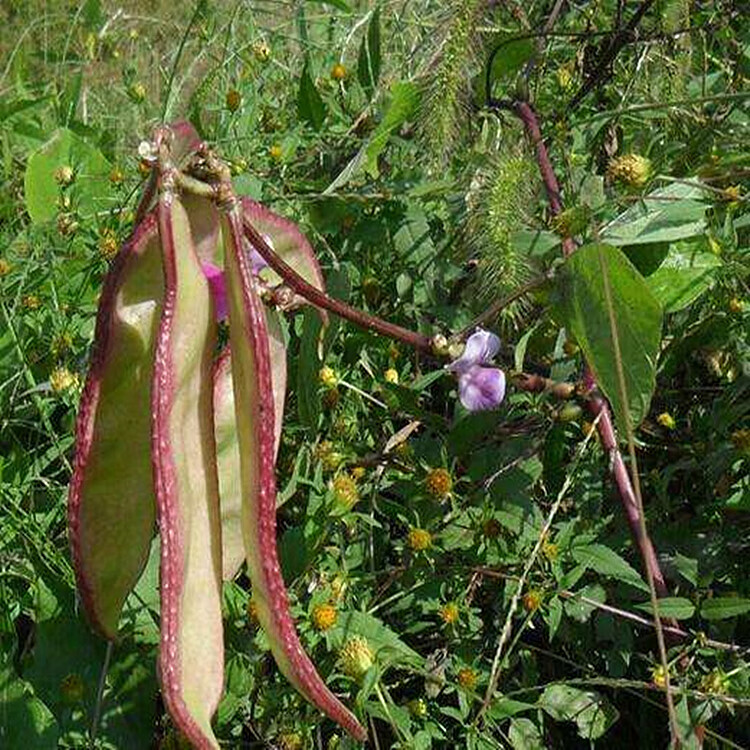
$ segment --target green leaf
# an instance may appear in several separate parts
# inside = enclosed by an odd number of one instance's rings
[[[302,425],[316,431],[321,411],[321,403],[318,391],[318,374],[322,364],[318,352],[322,323],[319,315],[313,309],[306,309],[304,313],[300,350],[297,366],[297,399],[298,415]]]
[[[612,246],[631,245],[647,243],[670,242],[702,234],[706,226],[705,217],[706,205],[698,200],[703,194],[699,187],[676,183],[665,188],[654,191],[646,196],[644,200],[634,205],[609,224],[602,232],[602,239]]]
[[[649,590],[647,585],[642,579],[639,573],[625,560],[607,546],[600,544],[591,544],[580,547],[574,547],[571,551],[572,557],[579,563],[603,575],[611,577],[645,591]]]
[[[719,597],[705,600],[701,606],[701,618],[708,620],[719,620],[739,616],[750,612],[750,599],[737,597]]]
[[[58,202],[61,195],[61,187],[55,178],[55,172],[62,167],[70,167],[73,171],[73,181],[65,191],[71,200],[71,209],[84,218],[112,207],[114,202],[113,190],[109,180],[111,165],[99,150],[84,141],[69,130],[63,128],[57,130],[47,142],[29,158],[24,178],[24,191],[27,210],[33,222],[40,223],[54,219],[59,212]]]
[[[542,736],[536,724],[528,718],[513,718],[510,723],[510,727],[508,735],[513,750],[542,750],[546,747]]]
[[[30,685],[16,676],[11,665],[0,665],[0,746],[8,748],[23,748],[27,750],[52,750],[58,747],[59,728],[52,713],[34,693]]]
[[[381,64],[380,37],[380,10],[378,6],[373,13],[368,25],[367,32],[363,38],[360,46],[357,69],[359,82],[370,98],[379,79]]]
[[[317,90],[309,71],[309,61],[306,60],[301,75],[297,103],[298,114],[301,119],[309,124],[314,130],[319,131],[324,123],[326,113],[324,103]]]
[[[557,721],[575,721],[580,736],[585,739],[597,739],[605,734],[608,729],[620,718],[618,712],[605,697],[594,691],[586,691],[562,684],[552,684],[545,689],[538,702],[539,707]]]
[[[695,614],[695,607],[691,601],[682,597],[666,597],[658,600],[658,608],[660,617],[680,620],[689,619]],[[652,604],[649,602],[636,605],[636,608],[653,615]]]
[[[627,409],[634,429],[647,414],[655,384],[655,369],[661,338],[662,310],[646,282],[620,250],[606,245],[591,244],[581,248],[567,260],[561,273],[557,293],[557,309],[561,321],[580,345],[601,388],[612,404],[618,424],[625,425],[626,409],[622,401],[605,288],[604,269],[607,270],[628,399]]]
[[[680,242],[670,246],[667,256],[657,270],[646,279],[647,283],[656,299],[661,303],[666,313],[673,313],[690,305],[712,286],[716,270],[723,262],[711,252],[702,251],[696,248],[696,243]]]

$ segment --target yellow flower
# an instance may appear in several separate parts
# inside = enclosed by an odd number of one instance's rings
[[[278,161],[282,158],[283,152],[281,145],[277,144],[273,144],[269,150],[269,155],[273,160]]]
[[[100,253],[105,259],[110,260],[117,254],[119,247],[117,235],[112,228],[104,228],[100,233],[98,244],[98,248]]]
[[[79,381],[78,375],[70,372],[66,367],[58,367],[51,373],[49,381],[53,392],[58,393],[77,388]]]
[[[728,679],[726,674],[720,670],[714,670],[703,677],[700,687],[703,692],[721,695],[727,693]]]
[[[448,625],[454,624],[459,621],[460,613],[458,605],[454,602],[449,602],[442,606],[438,611],[438,615],[443,622]]]
[[[406,707],[410,715],[415,718],[422,718],[426,717],[428,710],[425,700],[421,698],[416,698],[409,701],[406,705]]]
[[[71,349],[73,341],[71,334],[66,332],[58,335],[53,340],[50,349],[52,355],[57,359]]]
[[[419,528],[413,528],[408,531],[407,544],[414,551],[426,551],[432,544],[432,537],[429,531]]]
[[[429,495],[436,499],[443,500],[449,496],[452,490],[452,478],[449,472],[444,468],[434,468],[429,471],[425,479],[425,483],[426,489]]]
[[[663,412],[657,416],[657,422],[663,427],[669,430],[674,430],[676,426],[676,422],[675,421],[671,414],[667,412]]]
[[[325,603],[317,605],[313,608],[311,616],[314,627],[319,631],[326,631],[335,625],[337,620],[338,615],[336,607],[331,604]]]
[[[735,185],[725,188],[722,192],[722,198],[726,201],[732,204],[736,203],[740,200],[741,194],[739,185]]]
[[[457,683],[463,688],[470,691],[475,689],[478,681],[477,673],[472,669],[468,667],[464,667],[457,674]]]
[[[271,50],[268,44],[265,41],[261,40],[253,43],[253,53],[256,59],[261,62],[266,62],[270,58],[271,54]]]
[[[730,312],[734,314],[739,314],[743,312],[744,308],[744,303],[740,298],[734,297],[729,301],[728,305]]]
[[[331,76],[334,80],[341,81],[345,79],[347,75],[347,71],[344,65],[340,63],[335,63],[331,69]]]
[[[314,457],[321,461],[324,470],[331,472],[336,470],[341,464],[344,458],[339,452],[335,451],[333,444],[329,441],[323,441],[318,444],[314,450]]]
[[[65,703],[70,704],[77,704],[83,701],[85,693],[85,686],[82,677],[76,673],[71,673],[62,679],[60,686],[60,692]]]
[[[279,735],[277,739],[279,750],[303,750],[304,746],[304,741],[301,734],[296,732],[287,732]]]
[[[75,174],[73,168],[67,164],[56,169],[53,176],[56,182],[63,187],[71,185],[75,178]]]
[[[3,258],[0,258],[0,278],[10,273],[12,266],[10,262]]]
[[[117,185],[121,184],[124,180],[124,175],[123,170],[116,166],[114,166],[109,175],[109,180],[112,184]]]
[[[355,636],[347,641],[347,642],[341,650],[339,655],[341,660],[342,669],[344,673],[356,679],[360,679],[373,666],[375,656],[366,639],[359,636]]]
[[[358,481],[364,478],[366,474],[366,470],[364,466],[357,466],[352,469],[352,477],[357,481]]]
[[[523,597],[522,601],[524,609],[528,612],[535,612],[541,605],[543,597],[541,591],[534,589],[530,589]]]
[[[33,294],[29,294],[22,297],[21,304],[24,309],[31,310],[37,310],[41,306],[41,302],[38,296]]]
[[[145,86],[142,82],[134,82],[128,89],[128,93],[130,97],[134,102],[139,103],[143,102],[145,99],[147,94],[147,90]]]
[[[558,545],[554,543],[544,540],[542,548],[542,553],[551,563],[557,560],[559,553]]]
[[[359,492],[355,481],[351,476],[346,473],[341,473],[332,481],[332,488],[334,495],[334,500],[339,507],[349,510],[359,501]]]
[[[225,100],[226,108],[231,112],[236,112],[239,108],[241,103],[242,97],[239,91],[235,89],[231,89],[226,93]]]
[[[327,388],[335,388],[338,383],[338,378],[335,371],[330,366],[325,366],[320,369],[318,376],[321,383]]]
[[[390,368],[385,371],[384,376],[385,381],[394,384],[398,384],[399,380],[399,376],[397,370]]]
[[[666,686],[666,673],[663,666],[659,665],[654,667],[651,671],[651,675],[652,683],[656,686],[662,688]]]
[[[637,154],[627,154],[610,160],[607,170],[607,174],[610,179],[614,181],[618,181],[630,187],[637,188],[643,187],[649,179],[651,172],[651,163],[649,159]]]

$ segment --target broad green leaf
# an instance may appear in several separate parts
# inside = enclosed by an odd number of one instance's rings
[[[649,590],[647,585],[642,579],[639,573],[625,560],[607,546],[600,544],[590,544],[585,546],[573,547],[571,551],[572,556],[578,563],[603,575],[611,577],[645,591]]]
[[[661,303],[666,313],[673,313],[690,305],[712,286],[717,268],[723,264],[715,254],[695,248],[695,244],[684,242],[671,244],[668,254],[658,269],[646,279],[647,283],[656,299]]]
[[[221,532],[213,417],[212,372],[217,333],[213,301],[193,242],[188,214],[181,202],[167,193],[159,198],[159,226],[165,270],[165,299],[157,342],[152,390],[153,418],[152,422],[154,479],[159,515],[161,550],[161,645],[159,658],[162,693],[173,720],[191,742],[201,747],[219,748],[210,723],[223,691],[223,632],[221,614]]]
[[[706,226],[705,217],[706,205],[699,200],[703,194],[699,187],[676,183],[652,192],[641,201],[630,208],[605,227],[602,233],[602,238],[607,244],[619,246],[647,243],[672,242],[702,234]]]
[[[48,142],[30,156],[24,178],[24,191],[27,210],[33,222],[40,223],[54,219],[60,213],[59,200],[63,191],[55,176],[58,169],[69,166],[73,171],[73,182],[64,190],[71,200],[71,211],[76,211],[81,217],[89,217],[100,211],[105,211],[114,205],[114,193],[108,178],[112,167],[99,150],[65,128],[56,130]]]
[[[419,90],[416,84],[408,81],[398,81],[392,86],[390,102],[382,119],[364,147],[365,157],[364,169],[366,173],[375,178],[379,177],[378,158],[385,147],[391,134],[413,116],[417,110],[419,102]]]
[[[23,748],[27,750],[51,750],[58,747],[59,729],[54,716],[44,703],[35,695],[33,689],[28,683],[16,676],[10,664],[0,664],[0,746],[8,748]]]
[[[515,700],[510,698],[500,697],[493,700],[488,710],[488,714],[498,721],[526,711],[534,710],[537,707],[533,704]]]
[[[164,294],[160,244],[154,214],[147,217],[115,261],[106,280],[99,307],[92,362],[79,408],[75,465],[69,492],[69,517],[72,555],[83,606],[93,626],[107,638],[115,639],[122,606],[145,566],[155,527],[155,504],[152,480],[150,431],[151,417],[150,389],[156,332]]]
[[[563,684],[552,684],[547,687],[539,698],[538,705],[555,720],[562,721],[574,721],[582,738],[592,740],[603,736],[619,717],[618,712],[604,696],[594,691],[586,691]]]
[[[309,71],[309,61],[306,61],[301,74],[297,102],[298,117],[309,124],[314,130],[319,131],[321,128],[325,119],[325,106],[321,97],[316,88]]]
[[[540,731],[536,724],[528,718],[513,718],[510,723],[508,735],[513,750],[544,750],[545,746],[544,740]]]
[[[606,267],[628,398],[628,411],[633,427],[637,427],[648,412],[655,384],[655,369],[661,339],[662,309],[646,282],[619,249],[605,245],[592,244],[582,247],[567,260],[560,275],[557,299],[557,309],[562,322],[581,347],[598,383],[613,406],[617,423],[625,428],[626,410],[620,394],[620,387],[604,279]]]
[[[737,597],[717,597],[715,598],[707,599],[701,604],[700,613],[702,618],[708,620],[720,620],[743,615],[750,611],[750,599]]]
[[[660,617],[680,620],[689,619],[695,614],[695,607],[691,601],[683,597],[666,597],[658,600],[658,608]],[[636,608],[653,615],[651,602],[636,605]]]
[[[378,6],[371,16],[366,33],[362,40],[359,53],[357,66],[358,80],[367,94],[371,97],[379,78],[381,65],[380,36],[380,10]]]

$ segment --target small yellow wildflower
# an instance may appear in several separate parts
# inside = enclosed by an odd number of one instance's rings
[[[651,669],[651,677],[652,683],[656,686],[663,689],[666,685],[666,673],[662,665],[658,665]]]
[[[71,185],[75,178],[75,174],[73,168],[67,164],[56,169],[53,176],[56,182],[63,187]]]
[[[703,692],[720,695],[727,693],[728,681],[727,675],[722,671],[717,669],[704,676],[701,681],[700,688]]]
[[[98,249],[101,255],[107,260],[112,260],[117,253],[119,248],[118,239],[114,230],[110,228],[104,228],[100,233],[98,244]]]
[[[365,477],[366,473],[366,468],[363,466],[357,466],[352,469],[351,473],[355,481],[359,481]]]
[[[279,735],[277,739],[279,750],[303,750],[304,746],[304,741],[302,735],[296,732],[287,732]]]
[[[56,393],[60,393],[68,390],[75,389],[79,383],[79,379],[77,374],[71,372],[65,367],[58,367],[51,373],[49,381],[51,389]]]
[[[225,104],[228,111],[232,112],[236,112],[239,108],[241,104],[242,98],[241,94],[238,90],[234,89],[230,89],[226,94],[225,99]]]
[[[24,309],[31,310],[36,310],[40,308],[41,304],[40,298],[36,295],[32,294],[29,294],[22,297],[21,304]]]
[[[670,430],[674,430],[677,424],[671,414],[667,412],[663,412],[657,416],[657,421],[663,428]]]
[[[9,274],[12,269],[11,263],[7,260],[3,258],[0,258],[0,278]]]
[[[407,544],[414,552],[424,551],[430,548],[432,544],[432,536],[429,531],[419,528],[413,528],[408,531]]]
[[[478,681],[478,675],[472,668],[466,667],[459,670],[457,674],[457,683],[463,688],[470,691],[476,688]]]
[[[534,589],[530,589],[523,597],[522,602],[524,609],[528,612],[535,612],[541,605],[543,597],[541,591]]]
[[[610,179],[614,181],[618,181],[632,188],[640,188],[644,186],[650,177],[651,171],[651,163],[649,159],[637,154],[627,154],[610,160],[607,170],[607,174]]]
[[[428,494],[435,499],[442,500],[446,499],[450,494],[452,490],[452,478],[450,473],[445,468],[439,467],[430,470],[425,479],[425,484]]]
[[[460,613],[458,605],[454,602],[449,602],[444,605],[437,611],[440,618],[445,624],[450,625],[454,624],[459,621]]]
[[[64,702],[69,705],[81,703],[83,701],[85,693],[85,686],[82,677],[76,673],[71,673],[62,679],[60,685],[60,692]]]
[[[280,144],[273,144],[269,150],[269,155],[273,160],[278,161],[282,158],[283,152],[282,148]]]
[[[124,172],[118,166],[114,166],[109,175],[109,181],[114,185],[119,185],[123,183],[125,178]]]
[[[253,44],[253,53],[256,59],[261,62],[267,62],[271,55],[271,50],[268,44],[264,40],[260,40]]]
[[[128,89],[128,94],[132,100],[136,103],[142,103],[145,99],[147,94],[147,90],[145,86],[142,82],[134,82]]]
[[[340,466],[344,459],[341,453],[335,451],[333,444],[329,441],[322,441],[314,448],[314,457],[321,461],[324,470],[330,472],[334,471]]]
[[[338,378],[336,372],[330,366],[325,366],[320,369],[318,376],[321,383],[327,388],[335,388],[338,383]]]
[[[341,650],[339,655],[341,660],[342,669],[344,673],[356,679],[360,679],[373,666],[375,657],[373,652],[365,638],[359,636],[355,636],[347,641]]]
[[[722,198],[726,201],[733,204],[739,201],[741,196],[740,186],[738,185],[726,187],[722,192]]]
[[[409,701],[406,705],[406,707],[410,715],[415,718],[423,718],[427,716],[428,710],[425,700],[421,698],[416,698]]]
[[[388,368],[384,373],[384,378],[386,382],[393,384],[398,384],[399,380],[399,376],[398,371],[393,368]]]
[[[547,558],[547,560],[551,562],[555,562],[559,555],[559,550],[558,545],[549,541],[545,540],[542,547],[542,552],[543,556]]]
[[[337,81],[343,81],[347,76],[347,70],[344,65],[340,63],[335,63],[331,69],[331,78]]]
[[[336,624],[338,616],[337,608],[333,605],[328,603],[323,603],[315,606],[312,611],[311,617],[314,627],[319,631],[324,631],[328,630]]]
[[[331,486],[334,494],[335,503],[341,508],[349,510],[354,507],[359,500],[359,493],[356,482],[348,473],[341,473],[332,482]]]
[[[739,314],[743,312],[744,308],[744,302],[737,297],[733,297],[729,302],[728,305],[730,312],[734,314]]]

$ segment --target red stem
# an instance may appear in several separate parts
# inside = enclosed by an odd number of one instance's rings
[[[609,453],[611,464],[611,469],[631,534],[639,549],[644,565],[651,571],[658,597],[666,596],[668,592],[651,539],[642,533],[638,503],[630,477],[618,447],[610,409],[605,399],[600,396],[596,396],[588,400],[588,407],[592,415],[599,418],[598,429],[603,448]],[[550,209],[553,215],[559,214],[563,209],[560,188],[543,139],[536,114],[528,102],[515,102],[513,110],[523,123],[527,133],[535,147],[539,169],[547,194]],[[568,258],[577,248],[572,238],[567,237],[563,239],[563,255]],[[590,390],[596,387],[595,377],[587,364],[584,376],[584,381]]]
[[[416,332],[401,327],[371,315],[329,296],[309,283],[275,253],[249,220],[245,218],[243,224],[244,236],[259,253],[273,270],[281,276],[289,287],[317,307],[325,309],[362,327],[376,332],[393,339],[399,340],[408,345],[429,354],[434,353],[432,339]]]

